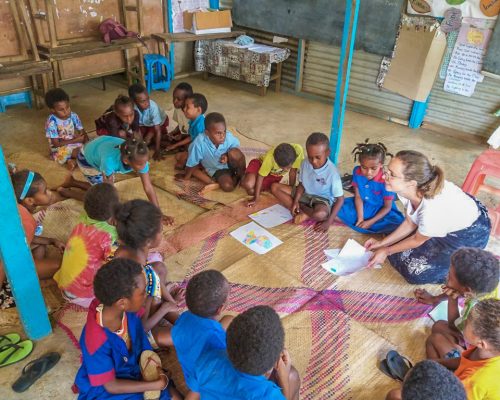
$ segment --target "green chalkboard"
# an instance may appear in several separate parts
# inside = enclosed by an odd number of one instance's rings
[[[297,38],[312,40],[334,45],[340,46],[342,38],[346,1],[352,0],[234,0],[232,13],[234,22],[239,26],[248,27]],[[390,56],[393,49],[401,15],[407,0],[361,0],[355,47],[375,54]]]

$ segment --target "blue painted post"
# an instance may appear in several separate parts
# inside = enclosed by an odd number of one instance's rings
[[[298,42],[297,59],[296,71],[295,90],[296,92],[300,92],[302,89],[302,84],[303,78],[302,80],[303,72],[304,54],[305,40],[301,39],[300,38]]]
[[[344,21],[344,25],[339,65],[335,98],[334,102],[332,122],[330,136],[330,141],[331,153],[330,158],[336,165],[340,152],[340,147],[347,95],[348,91],[349,80],[357,26],[359,10],[360,0],[346,0],[346,7]]]
[[[173,81],[175,78],[175,61],[174,44],[173,42],[169,42],[168,47],[169,52],[168,56],[171,68],[172,78]],[[174,33],[173,30],[173,18],[172,13],[173,15],[172,4],[172,0],[167,0],[167,7],[168,25],[168,29],[169,33]]]
[[[212,9],[218,10],[219,8],[219,0],[210,0],[209,3],[209,7]]]
[[[423,122],[428,104],[429,100],[429,96],[425,102],[414,101],[411,114],[410,117],[409,123],[409,127],[413,129],[417,129],[420,128]]]
[[[0,147],[0,197],[2,201],[0,212],[0,253],[7,278],[10,283],[22,324],[27,335],[32,339],[41,339],[52,332],[45,303],[41,291],[39,282],[30,249],[26,240],[9,174],[1,145]]]

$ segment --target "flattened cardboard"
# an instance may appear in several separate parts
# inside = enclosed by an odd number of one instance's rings
[[[209,31],[214,32],[214,30],[224,29],[225,32],[232,27],[232,19],[230,10],[224,10],[222,11],[197,11],[193,12],[185,11],[183,14],[184,29],[189,32],[197,33],[201,31]]]
[[[446,36],[438,29],[431,30],[417,29],[403,25],[400,32],[394,57],[392,60],[383,85],[384,88],[416,101],[425,102],[431,90],[439,69],[446,47]]]

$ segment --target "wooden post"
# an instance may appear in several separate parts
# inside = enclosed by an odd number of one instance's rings
[[[295,92],[300,92],[302,91],[303,81],[303,69],[305,57],[306,41],[303,39],[299,39],[298,46],[297,62],[296,69],[296,71]]]
[[[275,83],[275,92],[278,93],[280,92],[281,85],[282,69],[282,62],[278,62],[280,63],[277,63],[277,69]]]
[[[30,249],[27,243],[20,216],[17,208],[17,204],[1,145],[0,147],[0,198],[2,198],[2,206],[0,210],[0,253],[7,278],[10,283],[22,324],[27,335],[32,339],[40,339],[50,334],[52,330],[49,320],[46,306],[41,291],[39,282]]]

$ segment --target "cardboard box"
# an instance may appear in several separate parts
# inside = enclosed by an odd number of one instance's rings
[[[188,11],[184,11],[183,16],[183,22],[185,31],[197,34],[204,34],[217,33],[230,32],[232,25],[231,10],[224,10],[222,11],[196,11],[192,12]]]

